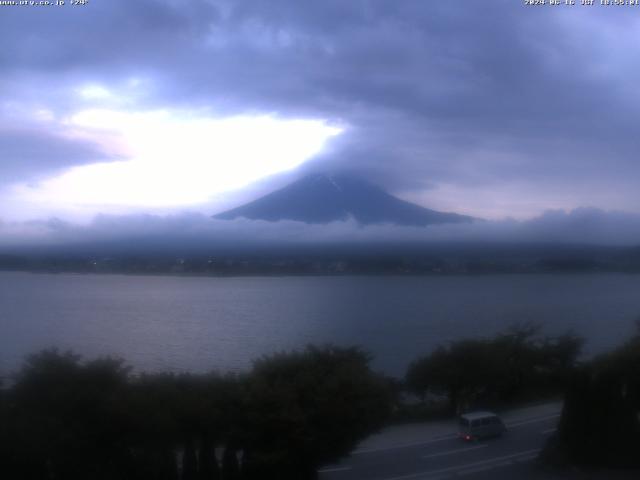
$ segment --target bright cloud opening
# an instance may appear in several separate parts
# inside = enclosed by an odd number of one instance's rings
[[[90,100],[99,99],[106,99],[112,96],[111,92],[105,88],[99,85],[87,85],[79,90],[79,93],[82,98]]]
[[[267,116],[252,117],[244,116],[217,119],[177,112],[161,111],[134,113],[100,109],[80,111],[65,121],[73,136],[90,138],[104,146],[113,146],[126,160],[93,164],[72,168],[63,174],[34,185],[20,185],[15,192],[28,202],[74,208],[115,206],[150,207],[168,207],[193,205],[206,202],[215,194],[240,188],[263,177],[295,168],[319,152],[330,137],[339,134],[342,130],[318,120],[285,120]]]

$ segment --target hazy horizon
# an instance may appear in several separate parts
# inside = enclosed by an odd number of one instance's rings
[[[421,226],[404,226],[388,224],[361,225],[353,219],[317,224],[288,220],[273,222],[240,218],[235,220],[217,220],[208,215],[195,212],[170,215],[99,215],[86,225],[56,219],[25,222],[0,222],[0,251],[23,250],[33,247],[88,246],[96,253],[113,250],[115,245],[120,250],[144,250],[146,245],[162,246],[161,250],[191,249],[200,253],[226,247],[250,248],[254,246],[275,247],[297,247],[331,245],[369,245],[374,246],[411,244],[429,246],[450,244],[464,246],[488,244],[523,245],[577,245],[616,247],[640,246],[640,215],[583,208],[569,212],[551,211],[529,220],[478,221],[466,224],[449,224]]]

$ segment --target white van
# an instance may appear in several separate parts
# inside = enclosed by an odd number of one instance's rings
[[[500,436],[506,431],[506,427],[500,417],[494,413],[485,411],[483,412],[473,412],[464,414],[459,417],[459,437],[465,440],[469,441],[487,437],[495,437]]]

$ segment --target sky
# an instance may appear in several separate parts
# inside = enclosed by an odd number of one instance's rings
[[[585,206],[640,215],[640,177],[639,144],[640,91],[637,87],[640,61],[640,7],[530,6],[511,0],[404,1],[196,0],[90,0],[85,6],[0,6],[0,206],[0,227],[11,224],[11,231],[49,224],[52,219],[96,225],[96,218],[149,218],[140,216],[210,215],[261,195],[313,171],[346,171],[366,177],[399,197],[427,207],[499,221],[545,218],[549,210],[570,212]]]

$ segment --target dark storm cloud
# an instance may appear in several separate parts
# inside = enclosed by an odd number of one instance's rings
[[[75,165],[80,165],[90,161],[103,161],[110,158],[89,142],[69,139],[33,129],[10,129],[5,131],[0,131],[0,149],[2,159],[0,163],[0,185],[26,178],[32,178],[37,179]]]
[[[151,0],[139,0],[135,2],[118,1],[110,2],[93,2],[88,8],[4,8],[0,18],[3,40],[12,48],[4,48],[0,53],[0,64],[6,72],[52,73],[60,72],[89,77],[95,73],[103,73],[111,69],[121,69],[120,73],[135,67],[134,61],[140,61],[143,68],[156,63],[163,57],[175,55],[177,50],[186,46],[193,48],[197,45],[198,35],[216,16],[216,10],[205,2],[170,2]]]
[[[134,76],[149,79],[149,85],[131,108],[191,108],[231,114],[253,112],[318,117],[350,125],[347,131],[304,169],[344,169],[360,172],[398,193],[412,195],[447,184],[459,195],[448,204],[464,207],[493,192],[504,200],[500,207],[503,215],[532,213],[514,211],[513,190],[528,198],[537,213],[550,206],[569,208],[586,204],[637,211],[640,198],[635,180],[640,174],[636,125],[640,104],[634,83],[640,50],[632,41],[638,24],[633,11],[599,7],[527,8],[519,2],[342,1],[305,2],[286,0],[205,1],[181,2],[143,0],[96,2],[84,9],[4,9],[0,18],[0,36],[14,47],[0,50],[3,84],[15,89],[15,97],[38,101],[47,98],[36,87],[38,78],[66,85],[95,81],[110,85]],[[60,92],[55,109],[73,109],[74,105]],[[18,87],[30,84],[30,92]]]

